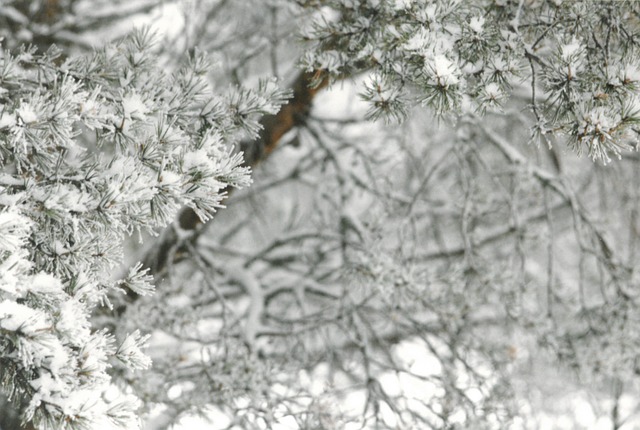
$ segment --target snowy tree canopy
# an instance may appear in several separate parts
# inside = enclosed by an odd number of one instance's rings
[[[630,427],[638,424],[640,331],[637,257],[640,247],[638,175],[640,123],[640,2],[536,0],[208,0],[182,1],[7,0],[0,5],[0,35],[4,38],[0,66],[0,376],[0,429],[168,429],[196,415],[212,420],[209,429],[476,428],[496,429]],[[131,30],[133,21],[157,26],[157,30]],[[570,414],[589,410],[589,418]]]

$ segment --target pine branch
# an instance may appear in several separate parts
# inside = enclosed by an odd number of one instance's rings
[[[260,123],[262,128],[258,138],[253,141],[243,141],[238,149],[244,153],[244,165],[254,167],[267,158],[278,146],[283,136],[292,129],[305,123],[310,111],[314,99],[318,92],[329,84],[329,75],[323,71],[318,71],[314,73],[306,72],[300,73],[291,86],[294,95],[289,101],[277,114],[264,116]],[[157,279],[161,277],[170,264],[180,260],[188,254],[187,247],[182,245],[187,241],[194,245],[202,231],[204,225],[194,211],[186,206],[181,212],[177,220],[163,232],[158,242],[143,258],[143,263]],[[134,302],[138,296],[134,293],[130,292],[129,297]]]

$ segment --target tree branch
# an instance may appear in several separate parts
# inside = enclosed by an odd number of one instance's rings
[[[244,153],[244,165],[254,167],[267,158],[278,146],[283,136],[291,130],[300,125],[304,124],[308,116],[314,99],[318,92],[329,84],[329,74],[323,71],[300,73],[292,84],[293,98],[277,114],[264,116],[261,122],[262,130],[255,141],[243,141],[238,149]],[[172,263],[181,259],[187,252],[186,247],[180,245],[186,241],[194,244],[202,231],[203,224],[191,208],[183,208],[177,220],[163,232],[159,240],[143,258],[143,263],[157,279],[161,278],[167,267]],[[134,297],[136,293],[130,292],[130,298]]]

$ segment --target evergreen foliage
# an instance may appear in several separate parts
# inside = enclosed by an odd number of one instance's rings
[[[16,55],[4,51],[1,60],[2,113],[0,127],[2,171],[0,194],[0,237],[2,273],[0,288],[1,368],[3,387],[17,404],[28,400],[23,419],[39,428],[106,428],[107,424],[120,428],[136,428],[138,401],[127,396],[107,396],[111,378],[108,373],[114,359],[130,370],[147,368],[151,361],[140,350],[148,338],[135,331],[121,340],[103,330],[92,330],[90,315],[95,306],[110,306],[108,295],[115,291],[151,294],[153,279],[137,264],[124,280],[112,280],[112,270],[122,263],[124,234],[154,232],[170,223],[182,206],[190,206],[204,222],[221,206],[228,187],[243,187],[249,185],[249,169],[242,166],[242,155],[232,153],[232,142],[242,136],[256,135],[258,115],[275,112],[287,97],[271,81],[263,83],[257,92],[237,89],[224,96],[214,93],[205,75],[211,66],[200,53],[174,74],[166,76],[158,66],[151,33],[140,30],[119,43],[102,48],[91,55],[62,60],[54,47],[42,56],[27,48]]]
[[[383,428],[485,429],[534,428],[548,417],[562,417],[553,404],[564,390],[589,390],[615,429],[633,421],[634,413],[621,399],[638,398],[640,335],[637,255],[640,243],[637,148],[640,134],[640,2],[525,0],[221,0],[174,1],[9,0],[0,5],[0,31],[5,49],[0,55],[0,387],[11,404],[0,404],[0,426],[19,426],[6,418],[15,409],[23,426],[40,430],[121,429],[166,429],[191,415],[216,416],[227,429],[263,429],[286,425],[301,429]],[[87,48],[103,28],[120,31],[132,13],[160,11],[165,5],[184,14],[164,35],[143,29],[94,49]],[[330,108],[311,109],[317,94],[326,87],[354,89],[368,109],[361,114],[338,95]],[[282,89],[280,81],[292,81],[292,91]],[[264,163],[253,175],[249,165]]]

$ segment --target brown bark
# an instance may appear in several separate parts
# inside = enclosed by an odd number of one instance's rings
[[[322,71],[318,71],[314,73],[304,72],[298,75],[292,86],[293,98],[275,115],[267,115],[262,119],[261,124],[263,128],[258,139],[253,142],[243,142],[241,149],[244,153],[245,165],[254,166],[269,156],[278,145],[282,137],[296,126],[304,123],[309,112],[314,98],[320,90],[328,85],[328,74]]]

